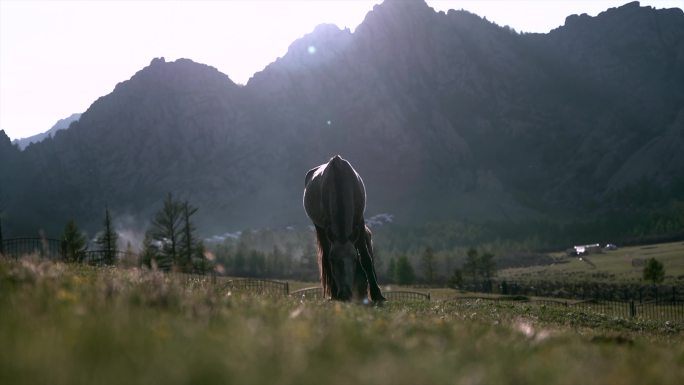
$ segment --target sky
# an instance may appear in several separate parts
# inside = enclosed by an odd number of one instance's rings
[[[117,83],[127,80],[156,57],[164,57],[168,61],[185,58],[213,66],[239,84],[245,84],[251,76],[285,54],[289,45],[322,23],[331,23],[353,31],[380,0],[301,0],[199,1],[181,0],[171,1],[93,0],[62,1],[0,0],[0,130],[4,130],[11,139],[26,137],[46,131],[58,120],[77,112],[83,112],[98,98],[110,93]],[[562,25],[567,15],[586,13],[593,16],[609,8],[626,4],[628,0],[505,0],[426,0],[434,10],[465,9],[502,26],[507,25],[520,32],[547,32]],[[684,0],[641,0],[641,6],[649,5],[657,8],[684,8]]]

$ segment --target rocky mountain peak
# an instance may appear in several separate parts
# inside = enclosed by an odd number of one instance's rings
[[[286,73],[288,78],[293,79],[303,74],[329,64],[337,59],[339,55],[345,51],[352,39],[352,32],[348,29],[341,29],[333,24],[320,24],[312,31],[294,42],[289,46],[286,54],[267,66],[264,70],[257,73],[248,81],[247,88],[272,88],[270,87],[282,88],[282,86],[271,84],[275,77],[283,81],[282,75]]]
[[[342,30],[333,24],[320,24],[312,32],[297,40],[291,44],[286,55],[282,59],[283,63],[292,64],[297,63],[303,65],[310,63],[319,64],[346,47],[352,35],[349,29]]]
[[[356,32],[361,35],[368,34],[383,34],[392,35],[415,28],[423,28],[427,26],[426,21],[436,16],[434,9],[428,6],[424,0],[407,1],[397,0],[387,0],[382,3],[374,6],[372,11],[367,14],[363,21],[357,28]]]
[[[408,16],[415,16],[423,14],[434,13],[434,9],[430,7],[424,0],[386,0],[381,3],[374,6],[372,11],[366,16],[377,17],[384,17],[390,15],[395,15],[402,14]]]
[[[214,88],[228,88],[235,89],[240,88],[228,76],[220,72],[214,67],[205,64],[197,63],[189,59],[182,58],[172,62],[167,62],[163,57],[153,59],[149,65],[136,73],[129,82],[125,82],[129,86],[138,85],[142,87],[159,86],[166,87],[203,89],[207,87]]]
[[[0,130],[0,147],[4,147],[11,146],[12,144],[10,139],[4,130]]]
[[[548,34],[517,34],[465,11],[434,12],[424,1],[387,1],[375,7],[354,33],[324,24],[292,43],[286,55],[264,69],[242,88],[212,67],[185,59],[169,62],[159,57],[92,105],[72,128],[14,157],[23,163],[0,174],[7,180],[26,173],[26,183],[16,183],[17,207],[38,207],[34,216],[90,218],[106,202],[115,208],[149,216],[159,198],[169,191],[187,196],[206,212],[204,228],[216,225],[224,228],[300,223],[306,220],[301,209],[301,181],[305,171],[339,153],[350,159],[363,176],[369,196],[367,213],[390,212],[400,221],[524,218],[556,210],[579,212],[584,204],[594,204],[608,188],[619,189],[629,184],[634,163],[642,166],[639,175],[650,176],[679,150],[679,131],[667,127],[677,127],[676,113],[684,107],[684,90],[673,85],[684,83],[682,13],[642,8],[633,4],[592,17],[569,18],[568,25]],[[674,162],[658,179],[668,181],[682,174],[682,162]],[[26,228],[42,221],[26,219]],[[76,197],[72,201],[56,202],[62,197]],[[35,192],[51,191],[36,198]]]

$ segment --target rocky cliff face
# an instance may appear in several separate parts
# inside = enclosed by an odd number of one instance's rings
[[[656,10],[629,4],[594,17],[570,16],[564,26],[547,34],[518,34],[463,11],[435,12],[423,2],[388,1],[374,8],[354,33],[326,24],[291,45],[287,54],[254,76],[243,88],[213,68],[184,59],[169,63],[158,59],[94,103],[71,128],[16,155],[10,147],[0,145],[0,156],[16,158],[13,166],[0,169],[4,179],[15,178],[10,215],[16,228],[30,228],[75,217],[87,226],[97,225],[105,202],[113,211],[148,218],[165,192],[172,191],[200,206],[203,230],[306,223],[300,202],[305,172],[338,153],[349,159],[365,179],[369,197],[368,215],[389,211],[401,223],[462,219],[507,220],[545,216],[599,206],[606,195],[645,178],[665,191],[684,170],[681,148],[684,100],[684,64],[684,15],[681,10]]]

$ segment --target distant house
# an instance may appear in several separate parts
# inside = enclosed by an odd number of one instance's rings
[[[574,246],[574,249],[575,255],[584,255],[596,253],[600,253],[601,251],[601,246],[598,244],[590,244],[588,245],[582,245]]]

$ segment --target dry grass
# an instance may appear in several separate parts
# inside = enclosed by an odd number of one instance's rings
[[[351,384],[574,384],[679,384],[684,376],[684,343],[679,325],[643,322],[516,304],[496,304],[479,301],[391,303],[377,307],[269,296],[265,297],[238,294],[201,279],[186,280],[149,271],[86,267],[27,260],[19,262],[0,259],[0,384],[185,384],[189,383],[208,384]]]

